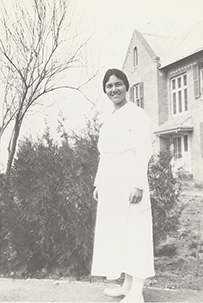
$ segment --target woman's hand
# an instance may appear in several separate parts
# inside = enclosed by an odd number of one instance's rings
[[[142,199],[143,195],[143,190],[138,188],[133,188],[130,193],[129,199],[130,203],[135,204],[139,203]]]
[[[97,186],[94,190],[93,195],[94,199],[98,201],[98,188]]]

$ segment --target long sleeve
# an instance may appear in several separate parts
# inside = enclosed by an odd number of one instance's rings
[[[150,128],[151,126],[150,121],[146,113],[143,110],[139,112],[139,115],[137,119],[133,120],[132,127],[131,125],[131,130],[135,139],[134,161],[134,168],[131,172],[135,187],[142,189],[146,183],[147,175],[148,163],[151,157],[152,153],[152,147],[150,135]]]

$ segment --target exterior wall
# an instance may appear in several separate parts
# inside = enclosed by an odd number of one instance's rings
[[[164,72],[159,71],[158,82],[158,97],[159,95],[158,106],[159,124],[160,125],[166,122],[169,118],[170,112],[170,108],[168,100],[169,99],[167,83],[167,78]]]
[[[170,114],[170,106],[168,100],[168,92],[167,81],[167,77],[164,71],[159,71],[158,80],[158,94],[159,98],[158,103],[158,107],[159,125],[160,125],[164,123],[169,120]],[[161,150],[168,149],[170,148],[170,144],[169,140],[163,137],[158,137],[157,135],[159,142],[159,149]]]
[[[194,180],[203,181],[203,158],[201,154],[200,133],[200,123],[203,122],[203,95],[200,95],[199,98],[195,98],[194,87],[194,70],[193,72],[194,65],[200,61],[203,61],[203,52],[188,57],[165,68],[165,72],[168,84],[168,90],[169,118],[172,117],[172,108],[170,91],[171,91],[170,83],[171,78],[175,77],[187,71],[187,82],[188,104],[188,111],[177,115],[181,116],[185,116],[189,114],[192,118],[192,121],[194,128],[193,132],[188,133],[190,141],[191,170]]]
[[[156,153],[159,148],[159,141],[158,137],[154,133],[155,129],[159,126],[158,105],[158,101],[159,99],[158,94],[157,79],[158,73],[156,60],[154,60],[141,39],[139,34],[134,34],[133,36],[127,53],[125,62],[123,66],[123,70],[127,75],[131,86],[142,81],[144,85],[144,108],[149,116],[152,122],[152,135],[153,149]],[[138,53],[138,66],[134,68],[134,64],[133,57],[134,47],[137,47]]]
[[[203,158],[201,154],[200,130],[200,123],[203,122],[203,95],[201,94],[199,98],[196,99],[194,96],[194,84],[192,88],[191,86],[191,101],[193,101],[190,105],[190,111],[193,118],[194,131],[192,135],[191,142],[192,152],[192,156],[191,160],[193,176],[195,180],[199,180],[203,181]],[[201,55],[202,56],[196,56],[195,60],[197,61],[195,62],[202,61],[203,61],[203,51]],[[192,79],[192,74],[191,77]]]
[[[176,62],[164,68],[159,68],[159,60],[144,38],[139,32],[135,31],[131,40],[123,67],[123,71],[127,74],[130,83],[130,87],[138,83],[143,82],[144,86],[144,108],[151,119],[152,123],[152,138],[154,150],[154,153],[161,149],[168,148],[170,144],[169,139],[157,136],[153,133],[158,129],[158,127],[173,117],[172,113],[171,94],[171,79],[186,72],[187,78],[188,111],[173,116],[175,117],[179,116],[187,117],[189,114],[192,118],[192,121],[194,128],[193,132],[187,132],[184,134],[188,135],[189,142],[189,153],[185,153],[184,156],[189,157],[188,164],[193,175],[194,180],[203,181],[203,157],[201,152],[200,131],[200,123],[203,123],[203,88],[202,93],[198,98],[195,98],[194,87],[195,89],[194,78],[194,65],[202,60],[203,63],[203,51]],[[134,68],[134,49],[136,46],[138,53],[138,65]]]
[[[160,137],[160,150],[170,149],[170,143],[169,139],[162,137]]]

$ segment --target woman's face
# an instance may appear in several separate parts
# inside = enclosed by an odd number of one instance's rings
[[[121,105],[126,103],[126,87],[123,81],[115,76],[116,75],[112,75],[109,79],[105,86],[105,90],[107,95],[112,102],[113,102],[115,106],[117,105]]]

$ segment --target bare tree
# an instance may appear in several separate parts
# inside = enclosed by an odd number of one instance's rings
[[[60,80],[68,75],[68,71],[73,68],[83,68],[81,60],[81,55],[82,49],[86,47],[88,40],[81,37],[71,28],[72,17],[67,4],[67,0],[31,0],[28,8],[18,3],[14,8],[14,17],[11,18],[7,9],[2,5],[2,27],[4,34],[0,40],[0,52],[1,74],[4,85],[3,112],[2,124],[0,127],[0,136],[2,135],[9,124],[13,123],[12,133],[9,144],[8,151],[8,159],[6,173],[7,177],[9,177],[23,120],[28,112],[37,102],[42,96],[55,90],[63,88],[75,89],[80,91],[85,82],[89,81],[94,75],[87,77],[82,84],[75,86],[64,85]]]

